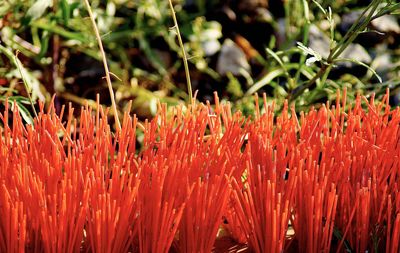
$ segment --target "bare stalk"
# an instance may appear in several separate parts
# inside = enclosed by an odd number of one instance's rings
[[[100,34],[99,33],[93,13],[90,6],[89,0],[85,0],[86,7],[90,17],[95,33],[99,47],[102,56],[103,66],[104,64],[105,75],[110,95],[112,104],[112,108],[114,112],[114,117],[116,124],[118,132],[119,131],[121,130],[121,125],[118,117],[118,113],[116,105],[114,92],[112,87],[109,69],[108,66],[106,56],[103,47]]]
[[[178,24],[176,16],[172,2],[172,0],[169,0],[169,3],[173,20],[174,24],[174,27],[176,31],[179,44],[180,48],[181,48],[182,58],[183,60],[186,77],[187,84],[187,88],[189,99],[189,104],[192,104],[193,102],[193,97],[191,84],[189,68],[188,64],[188,60],[184,47],[183,43]]]
[[[26,76],[23,70],[22,64],[19,60],[18,58],[18,54],[19,52],[17,51],[14,57],[14,62],[17,67],[23,81],[25,89],[26,89],[27,95],[31,105],[33,111],[36,118],[38,116],[30,93],[32,92],[28,84],[28,81]]]

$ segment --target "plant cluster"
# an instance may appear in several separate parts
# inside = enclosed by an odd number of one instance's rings
[[[304,0],[292,1],[231,1],[227,0],[211,1],[194,0],[190,1],[176,0],[169,6],[169,0],[142,0],[138,1],[116,0],[101,1],[93,0],[91,6],[112,74],[112,84],[116,94],[116,107],[121,117],[129,101],[133,99],[132,109],[143,119],[154,116],[159,100],[170,105],[175,105],[191,99],[189,88],[199,91],[197,97],[201,102],[213,98],[212,93],[217,90],[224,98],[236,102],[232,105],[246,114],[252,114],[254,110],[253,92],[266,93],[270,100],[274,99],[279,108],[287,98],[296,104],[296,110],[305,110],[317,102],[335,99],[336,89],[348,88],[349,100],[353,101],[356,93],[384,95],[386,88],[391,88],[391,103],[398,104],[399,72],[399,53],[400,29],[397,15],[400,4],[390,0],[374,0],[365,5],[359,1]],[[34,101],[41,100],[49,103],[53,94],[57,94],[56,105],[58,111],[62,103],[70,101],[83,106],[88,98],[94,102],[97,93],[101,94],[104,102],[109,103],[108,88],[103,79],[105,75],[101,63],[103,57],[97,48],[96,37],[84,1],[70,0],[31,0],[27,1],[5,1],[0,10],[0,84],[6,88],[0,88],[0,99],[12,96],[27,119],[32,113],[21,80],[25,80]],[[20,51],[20,68],[15,64],[14,51]],[[192,76],[192,85],[185,85],[189,70]],[[171,14],[170,8],[175,9],[177,18]],[[23,64],[23,70],[25,79],[19,70]],[[180,61],[183,56],[189,63]]]
[[[334,105],[327,104],[297,116],[294,108],[285,103],[280,115],[274,113],[274,104],[268,104],[265,96],[261,107],[257,102],[254,117],[248,118],[237,112],[232,114],[230,104],[220,104],[217,97],[215,106],[194,103],[187,108],[175,107],[168,111],[166,105],[158,105],[158,114],[151,120],[139,125],[137,118],[125,113],[119,130],[112,132],[108,119],[108,109],[103,109],[97,101],[97,111],[87,106],[82,108],[79,120],[75,119],[72,107],[62,109],[59,116],[52,105],[46,112],[42,104],[33,125],[25,125],[17,109],[10,114],[8,103],[0,117],[4,125],[1,129],[0,154],[0,252],[212,252],[227,252],[217,246],[223,233],[237,244],[241,243],[254,252],[398,252],[400,245],[400,195],[399,191],[400,109],[390,109],[388,92],[380,102],[360,96],[355,99],[354,105],[348,105],[346,92]],[[137,148],[137,135],[143,133],[143,147]]]

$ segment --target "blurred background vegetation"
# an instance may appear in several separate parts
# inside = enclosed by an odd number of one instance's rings
[[[399,11],[400,5],[397,1],[305,0],[176,0],[172,2],[177,15],[180,30],[188,57],[193,90],[197,92],[197,101],[213,100],[213,92],[217,91],[221,98],[231,101],[234,108],[242,110],[246,114],[254,110],[254,93],[266,93],[269,101],[275,101],[279,108],[285,99],[295,103],[297,110],[303,110],[317,103],[335,99],[337,89],[347,88],[350,101],[358,93],[368,95],[374,92],[379,96],[391,88],[391,105],[398,105],[400,101],[400,40]],[[54,93],[57,108],[70,101],[77,105],[96,100],[96,94],[100,94],[102,103],[109,106],[110,98],[104,76],[104,71],[94,31],[83,1],[75,0],[0,0],[0,100],[10,97],[16,100],[27,122],[33,113],[29,104],[29,95],[33,101],[42,100],[48,103]],[[188,97],[182,57],[172,19],[168,0],[92,0],[91,4],[100,32],[110,68],[119,111],[123,112],[129,101],[133,100],[133,111],[142,119],[151,117],[156,112],[157,100],[172,105],[187,103]]]

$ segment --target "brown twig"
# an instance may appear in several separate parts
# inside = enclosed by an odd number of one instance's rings
[[[121,125],[118,117],[118,113],[116,105],[115,97],[111,82],[111,79],[109,70],[105,53],[103,47],[100,34],[96,24],[94,16],[90,6],[89,0],[85,0],[85,3],[95,32],[96,37],[102,57],[102,59],[106,76],[105,76],[107,83],[111,99],[112,104],[112,108],[114,112],[114,117],[116,124],[118,132],[121,130]]]
[[[174,24],[174,28],[176,31],[177,36],[180,48],[181,48],[182,57],[184,66],[187,84],[187,90],[189,98],[189,104],[192,105],[193,103],[193,96],[191,84],[189,67],[188,62],[188,58],[184,48],[184,46],[177,20],[174,8],[171,0],[169,0],[169,5],[171,10],[171,14],[173,19]]]

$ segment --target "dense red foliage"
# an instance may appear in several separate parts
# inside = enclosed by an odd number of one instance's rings
[[[346,94],[332,107],[328,104],[298,116],[286,105],[278,115],[274,114],[274,106],[268,106],[264,97],[264,108],[257,111],[252,119],[246,119],[238,113],[232,115],[229,105],[196,105],[184,111],[180,106],[167,113],[166,106],[160,106],[158,116],[139,127],[136,117],[125,114],[121,131],[113,133],[107,119],[107,111],[83,108],[78,121],[73,118],[73,109],[69,108],[66,122],[62,122],[64,111],[58,116],[51,107],[46,113],[42,107],[33,125],[24,125],[17,109],[10,114],[9,107],[0,116],[2,121],[0,147],[0,252],[170,252],[197,252],[228,251],[228,247],[215,247],[224,235],[256,252],[343,252],[348,249],[357,252],[398,252],[400,239],[400,195],[399,191],[400,165],[400,109],[390,110],[387,94],[380,103],[358,96],[353,106],[346,105]],[[136,145],[138,135],[144,137],[140,153]]]

